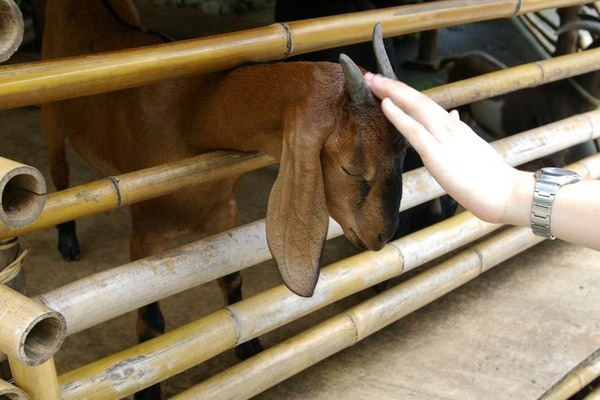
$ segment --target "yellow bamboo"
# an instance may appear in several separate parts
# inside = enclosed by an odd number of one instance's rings
[[[160,299],[269,259],[270,255],[265,238],[264,221],[259,221],[210,238],[183,246],[166,253],[140,260],[90,276],[40,296],[39,300],[50,308],[59,311],[67,320],[68,335],[87,328]],[[506,162],[515,165],[533,160],[574,144],[584,142],[600,135],[600,110],[596,110],[498,141],[494,145],[501,151]],[[405,173],[403,179],[404,192],[401,208],[403,210],[443,194],[443,190],[428,173],[425,168]],[[328,238],[342,235],[342,229],[331,219]],[[123,301],[120,293],[128,292],[127,301]]]
[[[534,236],[529,228],[510,228],[464,251],[448,260],[385,292],[366,301],[326,321],[231,368],[172,398],[177,400],[192,399],[247,399],[328,357],[333,354],[353,345],[375,332],[426,305],[475,278],[501,262],[542,241],[542,237]]]
[[[26,226],[32,223],[41,213],[45,203],[46,186],[45,181],[41,173],[35,168],[4,158],[0,157],[0,227],[4,226],[4,229],[19,228]]]
[[[122,206],[161,195],[193,184],[197,184],[245,172],[274,163],[273,159],[263,154],[255,153],[215,152],[152,168],[90,183],[59,192],[52,193],[47,196],[47,203],[40,216],[34,223],[23,228],[15,229],[0,225],[0,239],[13,237],[55,225],[62,222],[97,213],[109,211]],[[505,93],[509,91],[538,85],[600,68],[600,48],[572,55],[568,55],[511,68],[471,79],[426,90],[426,93],[444,106],[449,108]]]
[[[126,205],[162,195],[194,185],[239,174],[274,163],[271,157],[258,152],[244,153],[218,151],[117,176],[103,179],[49,194],[46,203],[38,219],[32,224],[16,229],[0,225],[0,238],[9,238],[53,226],[59,223],[102,212],[110,211]]]
[[[375,23],[381,22],[386,36],[392,36],[457,24],[514,16],[520,13],[553,7],[582,4],[587,1],[493,0],[446,0],[322,18],[285,24],[279,24],[238,32],[129,50],[18,65],[0,68],[0,109],[10,108],[105,92],[153,83],[161,80],[194,75],[234,67],[247,62],[267,61],[334,46],[369,40]]]
[[[105,399],[120,398],[136,392],[157,382],[156,377],[172,376],[196,365],[199,357],[206,360],[220,353],[222,348],[231,348],[236,344],[235,326],[230,314],[225,310],[220,310],[207,317],[191,323],[135,347],[123,351],[60,376],[62,398],[66,400],[88,398]],[[155,355],[168,354],[168,357],[160,357],[159,363],[149,355]],[[104,371],[102,379],[96,381],[98,369]],[[71,386],[69,382],[77,382]]]
[[[228,318],[219,315],[217,324],[226,331],[214,330],[200,337],[194,337],[194,346],[199,349],[211,347],[211,353],[207,354],[202,351],[187,356],[177,365],[178,354],[188,348],[187,342],[180,344],[171,342],[170,337],[162,337],[161,342],[152,340],[59,377],[63,395],[67,399],[83,396],[118,397],[133,393],[140,389],[140,383],[134,380],[120,381],[118,387],[113,386],[107,372],[124,377],[126,369],[135,376],[143,376],[144,385],[151,385],[189,367],[207,360],[209,356],[227,350],[231,344],[229,340],[219,341],[220,335],[237,338],[237,343],[245,342],[349,295],[410,270],[475,240],[493,231],[499,227],[479,220],[468,213],[463,213],[450,219],[395,241],[379,252],[366,252],[335,263],[323,269],[314,297],[307,299],[295,295],[281,285],[248,299],[227,307]],[[525,235],[525,241],[520,238],[513,244],[514,237],[497,242],[493,242],[475,250],[484,256],[484,270],[542,240],[525,229],[518,235]],[[600,176],[600,154],[569,166],[586,178],[596,178]],[[191,324],[172,331],[173,338],[185,337],[183,333],[197,330]],[[216,317],[212,315],[191,323],[195,326],[203,326]],[[370,334],[374,327],[360,329],[362,335]],[[160,370],[157,366],[169,364],[168,371]],[[503,246],[510,248],[509,256]],[[512,245],[506,246],[507,240]]]
[[[0,0],[0,62],[3,62],[10,58],[20,45],[23,39],[24,27],[23,18],[20,10],[13,0]]]
[[[506,69],[480,76],[444,85],[424,91],[428,95],[445,107],[450,108],[514,91],[519,89],[537,86],[600,69],[600,47],[589,51],[585,51],[543,60]]]
[[[29,398],[27,394],[20,389],[14,386],[3,380],[0,380],[0,399],[9,400],[28,400]]]
[[[57,374],[53,357],[44,363],[38,366],[29,366],[9,357],[9,362],[16,386],[26,392],[31,400],[62,400],[58,383]]]
[[[598,349],[573,369],[551,388],[541,396],[539,400],[559,400],[568,399],[583,389],[593,381],[600,375],[600,349]]]
[[[0,349],[10,357],[28,365],[35,366],[43,363],[54,355],[64,340],[66,331],[64,318],[58,313],[23,295],[4,285],[0,285],[0,344]]]

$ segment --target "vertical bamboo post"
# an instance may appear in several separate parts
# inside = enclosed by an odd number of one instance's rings
[[[26,292],[24,273],[20,267],[20,263],[16,263],[20,248],[19,243],[17,238],[14,238],[6,240],[0,240],[0,284],[4,284],[13,289],[22,293]],[[8,362],[5,360],[0,362],[0,378],[10,382],[12,376]]]
[[[9,356],[9,361],[14,378],[15,385],[27,393],[31,400],[61,400],[60,388],[58,383],[58,379],[55,364],[53,358],[38,366],[29,366]]]

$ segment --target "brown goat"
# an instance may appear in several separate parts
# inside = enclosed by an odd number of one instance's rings
[[[462,107],[460,110],[462,118],[468,120],[471,116],[480,125],[496,138],[514,134],[556,121],[597,108],[600,104],[600,71],[595,71],[590,73],[532,88],[523,89],[487,100]],[[503,64],[486,53],[478,52],[472,52],[459,57],[447,60],[449,66],[448,75],[448,81],[453,82],[506,68]],[[562,35],[576,29],[586,29],[596,33],[600,33],[600,24],[589,21],[574,21],[566,24],[557,32]],[[561,152],[552,158],[553,164],[564,164],[565,152]],[[600,46],[600,40],[596,39],[589,48]],[[566,47],[566,43],[562,42],[561,49]]]
[[[316,284],[330,215],[341,225],[347,238],[357,246],[378,251],[397,229],[402,167],[407,143],[382,114],[378,103],[365,84],[360,70],[348,57],[340,56],[340,64],[324,62],[264,63],[188,78],[175,79],[141,87],[56,102],[42,105],[42,118],[51,156],[51,175],[58,191],[69,187],[68,167],[65,155],[65,139],[69,139],[76,151],[90,164],[104,174],[115,175],[215,150],[262,151],[280,160],[280,169],[269,200],[266,223],[269,246],[286,285],[300,296],[311,296]],[[46,59],[160,44],[167,40],[164,35],[144,30],[133,2],[121,0],[48,0],[42,57]],[[203,230],[211,234],[235,227],[237,210],[234,194],[239,176],[185,190],[131,206],[132,224],[130,257],[137,259],[161,252],[178,233],[193,230]],[[164,323],[158,304],[154,302],[138,312],[138,336],[141,341],[163,333]],[[76,258],[79,252],[73,221],[59,225],[59,249],[67,259]],[[241,280],[238,273],[223,278],[219,281],[229,303],[241,299]],[[240,351],[243,358],[261,350],[256,340]],[[150,398],[160,396],[153,392],[146,392]]]

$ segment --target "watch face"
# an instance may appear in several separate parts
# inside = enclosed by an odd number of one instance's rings
[[[566,176],[575,176],[578,174],[572,171],[554,167],[545,167],[547,168],[542,168],[541,171],[546,175],[559,177]]]

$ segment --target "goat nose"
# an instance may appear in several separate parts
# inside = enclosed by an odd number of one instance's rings
[[[381,245],[382,248],[392,237],[394,233],[395,232],[390,232],[392,233],[380,233],[378,237],[379,242]]]

